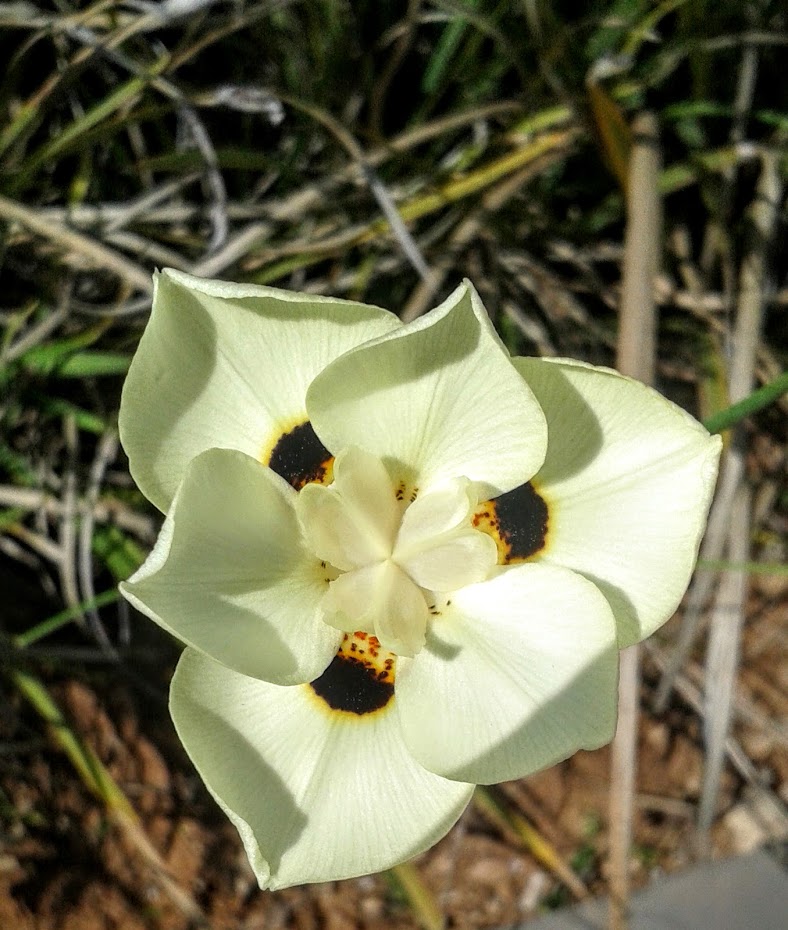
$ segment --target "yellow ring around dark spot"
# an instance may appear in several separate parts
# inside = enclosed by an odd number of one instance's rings
[[[307,483],[316,482],[327,484],[332,480],[333,457],[318,438],[308,419],[295,426],[289,431],[280,435],[264,463],[286,480],[298,491]]]
[[[346,634],[337,654],[322,675],[308,685],[315,696],[320,699],[326,710],[354,715],[361,717],[381,711],[389,705],[394,696],[394,677],[396,657],[382,648],[376,637],[362,632]]]
[[[493,538],[498,549],[500,565],[528,561],[543,552],[547,544],[550,518],[550,509],[544,497],[530,481],[492,500],[486,501],[477,507],[473,520],[473,525]]]

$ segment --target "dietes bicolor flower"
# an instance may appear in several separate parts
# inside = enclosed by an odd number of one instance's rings
[[[517,778],[610,740],[615,728],[618,649],[647,637],[673,614],[690,579],[715,480],[721,443],[692,418],[653,390],[615,372],[568,360],[509,357],[471,284],[464,283],[439,307],[410,325],[378,307],[254,286],[208,281],[169,271],[158,276],[152,313],[124,387],[120,417],[121,438],[138,488],[167,516],[148,561],[121,589],[130,602],[187,645],[171,685],[171,711],[177,731],[205,784],[238,829],[262,888],[341,878],[387,868],[427,848],[447,832],[467,805],[474,785]]]

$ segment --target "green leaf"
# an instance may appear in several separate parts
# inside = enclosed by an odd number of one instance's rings
[[[596,131],[605,164],[617,179],[622,190],[626,191],[629,177],[629,162],[632,145],[632,133],[621,108],[615,100],[600,84],[591,82],[587,87],[587,93]]]
[[[26,515],[28,511],[25,508],[16,507],[0,510],[0,533],[4,532],[6,529],[16,523]]]
[[[77,378],[118,375],[125,375],[130,364],[130,354],[84,349],[83,346],[90,345],[99,335],[89,331],[79,336],[50,343],[32,348],[21,357],[20,362],[29,373],[41,376],[51,376],[71,378]]]
[[[107,805],[108,809],[132,820],[135,815],[132,807],[104,765],[90,747],[83,743],[73,730],[43,683],[37,677],[19,668],[10,668],[9,675],[15,686],[48,725],[52,738],[65,753],[89,790]]]
[[[712,433],[717,433],[734,426],[747,417],[770,405],[788,391],[788,370],[766,385],[756,390],[744,399],[713,415],[704,420],[704,426]]]
[[[92,345],[103,334],[104,328],[93,327],[78,335],[34,346],[29,349],[18,359],[18,363],[27,371],[33,374],[46,376],[58,368],[69,356]]]
[[[79,430],[97,435],[103,434],[106,430],[108,425],[106,420],[94,413],[86,410],[66,400],[59,398],[41,397],[38,402],[43,413],[48,416],[60,418],[64,416],[72,416]]]
[[[103,592],[72,607],[66,608],[34,626],[25,632],[14,637],[14,644],[21,649],[29,646],[66,625],[83,614],[86,610],[103,607],[118,600],[120,596],[118,589],[114,588]]]
[[[127,373],[131,360],[131,356],[125,353],[121,353],[105,351],[83,351],[77,352],[65,359],[56,372],[59,377],[78,378],[123,375]]]
[[[468,24],[466,19],[457,11],[456,17],[449,22],[443,31],[435,49],[430,58],[422,82],[422,92],[429,96],[436,92],[447,69],[461,41]],[[478,8],[478,0],[466,0],[466,5],[471,9]]]
[[[12,190],[17,191],[26,187],[41,167],[51,165],[63,152],[81,144],[86,132],[118,111],[128,106],[137,99],[152,79],[169,65],[169,57],[164,55],[150,68],[148,76],[134,77],[119,86],[116,90],[62,129],[49,141],[26,158],[22,172],[15,181]],[[9,140],[3,140],[6,145]]]
[[[762,574],[776,576],[788,576],[788,565],[782,563],[766,562],[735,562],[727,560],[698,559],[697,570],[716,571],[736,571],[748,574]]]
[[[255,150],[229,146],[217,148],[215,153],[218,167],[225,169],[242,170],[254,172],[262,172],[270,170],[272,165],[271,157],[268,153]],[[204,157],[195,149],[175,152],[168,152],[140,160],[138,167],[153,172],[162,172],[185,173],[201,169],[204,165]]]
[[[139,545],[126,535],[117,527],[109,525],[96,528],[93,537],[93,550],[95,554],[107,567],[117,582],[125,580],[136,571],[145,559],[145,553]]]
[[[27,458],[14,450],[4,442],[0,442],[0,471],[6,472],[10,477],[13,483],[26,487],[37,486],[38,478],[35,472],[31,467]]]

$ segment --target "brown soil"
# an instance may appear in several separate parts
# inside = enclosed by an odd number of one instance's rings
[[[382,875],[262,894],[257,888],[235,833],[209,798],[178,745],[163,705],[133,681],[98,672],[88,680],[60,678],[50,671],[46,681],[77,732],[97,752],[139,813],[145,834],[162,858],[177,891],[168,891],[157,872],[87,790],[68,761],[43,738],[40,721],[15,695],[0,715],[3,833],[0,839],[0,929],[5,930],[182,930],[194,924],[173,899],[187,892],[214,930],[254,930],[260,928],[404,930],[418,925],[400,888]],[[488,928],[509,925],[572,900],[572,895],[509,831],[503,833],[472,807],[446,839],[416,861],[417,869],[453,928]],[[657,671],[646,657],[633,867],[637,883],[644,883],[655,870],[679,870],[691,860],[694,814],[702,777],[701,733],[697,715],[678,697],[659,720],[647,710]],[[606,891],[606,822],[609,751],[585,753],[538,775],[502,786],[499,797],[527,819],[576,871],[594,895]],[[753,582],[739,694],[749,709],[749,722],[738,721],[735,734],[753,764],[759,781],[787,801],[788,765],[784,735],[773,722],[786,719],[788,674],[782,624],[788,590],[769,576]],[[724,777],[714,838],[715,855],[741,851],[780,830],[779,824],[759,817],[757,795],[730,767]]]

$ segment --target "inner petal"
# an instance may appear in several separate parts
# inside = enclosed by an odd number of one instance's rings
[[[404,559],[397,554],[397,562],[413,581],[422,588],[435,592],[450,592],[487,579],[498,561],[496,542],[489,536],[468,526],[443,535],[416,553]]]
[[[359,448],[349,448],[338,455],[334,463],[334,483],[327,487],[317,484],[310,484],[303,488],[297,499],[296,509],[307,544],[317,557],[346,572],[388,558],[392,550],[400,512],[391,478],[380,460]]]
[[[414,656],[425,642],[428,608],[421,590],[400,567],[390,560],[382,562],[344,573],[332,582],[321,603],[321,610],[325,621],[336,628],[348,632],[363,630],[375,635],[386,650],[399,655]]]
[[[397,538],[397,548],[403,551],[458,527],[469,518],[472,509],[478,500],[470,481],[466,478],[459,478],[444,482],[427,490],[416,498],[405,511]]]
[[[324,564],[328,586],[319,606],[324,622],[346,633],[362,631],[377,637],[385,649],[402,656],[413,656],[423,647],[431,607],[437,597],[486,580],[499,562],[495,540],[475,526],[474,516],[478,503],[477,485],[465,477],[448,479],[430,487],[422,493],[401,481],[396,485],[383,461],[362,449],[351,446],[338,454],[333,464],[333,483],[328,486],[312,483],[301,489],[295,508],[307,547]]]
[[[477,503],[475,488],[468,479],[461,478],[449,481],[421,495],[405,512],[395,546],[393,557],[417,585],[430,591],[449,592],[483,580],[488,577],[497,561],[497,550],[494,540],[471,525],[470,516]]]

